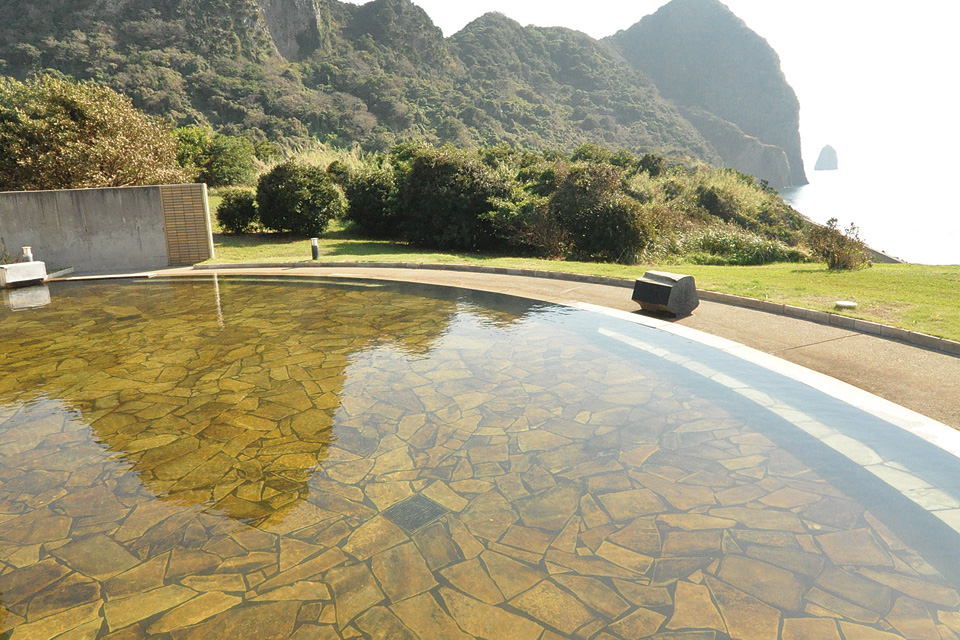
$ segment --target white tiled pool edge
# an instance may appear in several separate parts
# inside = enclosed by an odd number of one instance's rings
[[[695,373],[727,387],[752,402],[769,410],[839,453],[944,522],[948,526],[960,534],[960,503],[945,492],[931,485],[897,462],[886,460],[869,446],[818,421],[804,412],[707,365],[611,330],[600,328],[600,334],[682,366]],[[576,301],[568,306],[605,315],[676,335],[705,346],[714,348],[810,387],[900,428],[960,459],[960,432],[944,424],[831,377],[729,340],[664,321]]]

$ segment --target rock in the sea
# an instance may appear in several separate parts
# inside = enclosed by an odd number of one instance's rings
[[[832,171],[838,169],[838,158],[836,150],[831,145],[826,145],[821,151],[815,166],[815,171]]]

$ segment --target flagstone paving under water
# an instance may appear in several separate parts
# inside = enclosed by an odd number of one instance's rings
[[[390,284],[222,278],[111,284],[57,284],[48,307],[0,315],[0,634],[18,639],[65,638],[461,639],[522,640],[672,638],[815,639],[960,638],[956,532],[930,511],[959,507],[948,485],[936,486],[891,457],[866,462],[904,476],[888,485],[836,452],[851,446],[822,446],[775,411],[742,398],[774,397],[788,385],[760,374],[773,388],[739,395],[703,376],[705,364],[683,367],[685,343],[661,346],[646,328],[579,311],[492,295]],[[823,400],[802,407],[834,430],[860,418]]]

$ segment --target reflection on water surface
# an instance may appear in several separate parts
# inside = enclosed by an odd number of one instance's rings
[[[953,638],[960,630],[960,596],[939,572],[867,508],[767,432],[764,420],[749,420],[634,353],[616,353],[570,312],[504,298],[427,289],[297,281],[253,281],[236,279],[55,286],[48,308],[0,315],[0,629],[17,638],[470,638],[552,640],[559,638]]]

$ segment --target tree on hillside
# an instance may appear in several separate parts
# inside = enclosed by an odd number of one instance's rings
[[[175,133],[178,139],[177,157],[180,166],[197,170],[197,180],[213,187],[234,186],[252,184],[256,179],[255,145],[247,138],[216,133],[210,128],[193,125],[176,129]]]
[[[92,82],[75,83],[55,76],[44,75],[22,83],[10,78],[0,78],[0,190],[36,190],[97,187],[110,187],[189,182],[193,177],[177,163],[177,139],[164,123],[135,109],[128,98],[105,86]]]

